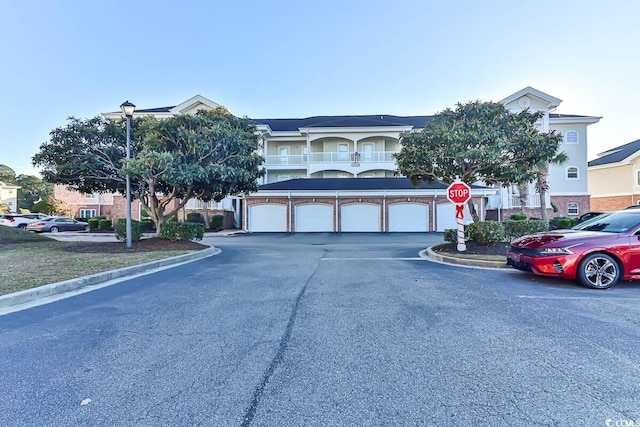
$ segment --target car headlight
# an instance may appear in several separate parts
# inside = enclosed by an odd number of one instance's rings
[[[543,248],[539,249],[539,251],[540,255],[545,256],[569,255],[574,253],[571,249],[575,247],[581,245],[579,244],[575,244],[577,245],[572,245],[567,247],[555,248]]]

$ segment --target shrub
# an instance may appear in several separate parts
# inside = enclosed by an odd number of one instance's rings
[[[214,229],[219,230],[223,228],[224,216],[222,215],[215,215],[211,218],[210,225],[211,229]]]
[[[168,222],[160,225],[161,234],[164,238],[175,241],[180,240],[201,240],[204,235],[204,225],[199,223],[183,222],[185,223],[173,222]]]
[[[98,225],[98,229],[102,231],[106,231],[111,230],[112,226],[112,221],[108,219],[99,219]]]
[[[457,242],[457,229],[445,229],[443,235],[444,239],[446,242],[455,243]]]
[[[47,214],[54,213],[56,210],[55,206],[51,203],[47,201],[43,200],[41,200],[33,205],[31,209],[32,213],[42,213]]]
[[[198,212],[191,212],[187,214],[186,222],[192,222],[197,223],[204,224],[204,219],[202,214]]]
[[[143,231],[146,232],[151,232],[155,231],[155,226],[154,222],[150,219],[143,219],[141,222]]]
[[[176,217],[175,215],[170,218],[169,218],[168,222],[175,223],[177,223],[179,221],[177,215]]]
[[[90,231],[94,231],[98,230],[99,226],[99,221],[101,220],[96,217],[88,219],[87,224],[88,222],[88,227]]]
[[[510,215],[510,219],[515,221],[522,220],[526,220],[527,218],[526,214],[519,213],[515,213]]]
[[[503,223],[498,221],[481,221],[465,225],[465,235],[471,240],[484,244],[495,244],[504,241],[505,237],[505,231]]]
[[[572,220],[569,218],[562,217],[557,219],[557,227],[560,229],[566,229],[571,227],[572,225]]]
[[[115,236],[117,240],[122,241],[126,241],[126,218],[120,218],[117,222],[115,228]],[[133,241],[139,241],[142,236],[142,224],[138,221],[132,219],[131,230],[132,228],[131,239]]]
[[[504,222],[505,237],[507,241],[511,241],[522,236],[548,230],[549,225],[546,221],[536,220],[510,220]]]

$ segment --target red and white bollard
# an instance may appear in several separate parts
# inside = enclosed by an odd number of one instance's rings
[[[464,204],[456,204],[456,211],[457,233],[457,251],[466,251],[465,235],[464,230]]]

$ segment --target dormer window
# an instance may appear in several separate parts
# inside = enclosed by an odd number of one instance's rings
[[[572,130],[565,133],[565,143],[568,144],[578,144],[579,142],[579,135],[577,131]]]

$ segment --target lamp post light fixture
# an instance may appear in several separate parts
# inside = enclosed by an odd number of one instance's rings
[[[126,230],[126,246],[128,249],[132,248],[132,229],[131,222],[132,224],[131,205],[131,194],[130,175],[127,171],[126,178],[126,197],[127,201]],[[120,106],[122,111],[126,117],[126,156],[127,164],[130,159],[130,146],[131,124],[131,119],[135,110],[135,105],[131,103],[127,100]]]

